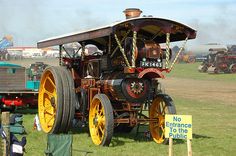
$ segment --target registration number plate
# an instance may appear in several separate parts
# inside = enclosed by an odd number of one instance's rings
[[[162,66],[162,62],[148,61],[140,61],[140,66],[143,67],[152,67],[161,68]]]

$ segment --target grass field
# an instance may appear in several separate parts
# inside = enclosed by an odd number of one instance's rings
[[[177,65],[171,74],[167,76],[166,80],[168,83],[168,79],[175,78],[183,81],[183,88],[175,88],[175,85],[170,85],[166,88],[167,94],[169,90],[176,106],[178,115],[179,114],[193,115],[193,133],[192,148],[194,156],[232,156],[236,155],[236,111],[236,88],[233,90],[228,90],[228,88],[234,86],[236,83],[236,74],[226,74],[214,75],[199,73],[197,69],[198,64],[177,64]],[[159,145],[146,138],[141,134],[137,137],[135,137],[135,129],[129,134],[114,134],[110,147],[98,147],[93,144],[90,137],[88,135],[83,129],[78,129],[73,136],[73,155],[84,155],[85,153],[76,150],[89,151],[93,152],[87,155],[102,156],[146,156],[168,155],[168,145]],[[226,89],[222,94],[228,94],[227,91],[232,94],[235,93],[231,100],[224,102],[226,100],[218,100],[213,94],[208,98],[204,98],[193,96],[181,96],[178,90],[185,90],[184,81],[196,82],[198,86],[210,85],[207,83],[212,81],[217,85],[221,85]],[[39,132],[33,130],[33,123],[35,114],[31,114],[26,112],[24,116],[24,122],[27,132],[26,156],[40,156],[44,155],[44,151],[46,148],[46,134]],[[186,141],[182,140],[174,140],[174,155],[179,156],[187,155]],[[192,93],[194,90],[198,91],[198,88],[192,88]]]
[[[202,80],[215,81],[219,81],[234,82],[235,84],[236,78],[236,74],[211,74],[201,73],[197,72],[198,67],[200,64],[201,63],[188,64],[182,63],[184,64],[176,64],[174,67],[173,72],[172,72],[166,76],[170,77],[187,78],[197,80]]]

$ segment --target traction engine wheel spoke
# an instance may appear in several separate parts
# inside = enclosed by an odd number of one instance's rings
[[[48,90],[44,89],[44,92],[47,96],[48,94],[49,99],[50,98],[54,97],[55,93],[49,92]]]
[[[52,84],[55,89],[56,87],[55,82],[49,77],[47,77],[46,82],[48,79],[51,84],[51,86]],[[44,85],[44,87],[45,87],[45,86]]]
[[[164,117],[166,112],[166,107],[168,106],[165,105],[162,110],[162,113],[161,113]]]
[[[164,132],[165,131],[163,127],[163,124],[161,127],[162,132]]]
[[[55,114],[53,113],[52,113],[45,109],[44,112],[46,114],[53,116]]]
[[[48,119],[48,123],[50,123],[54,117],[55,116],[50,116],[52,117]]]
[[[160,138],[164,140],[165,139],[164,132],[162,133]]]
[[[155,129],[159,127],[159,125],[157,124],[154,126],[152,127]]]
[[[99,126],[99,129],[101,133],[101,136],[105,135],[104,134],[104,128],[101,126]]]
[[[165,135],[165,114],[176,114],[175,106],[174,105],[172,100],[168,95],[164,94],[158,94],[152,103],[149,111],[149,115],[150,119],[154,119],[156,120],[155,122],[151,121],[150,122],[149,124],[150,132],[154,141],[157,143],[164,143],[164,144],[168,143],[168,139],[166,139],[164,135]]]
[[[52,110],[51,106],[45,106],[44,109],[45,110],[43,111]],[[54,112],[54,109],[53,110]]]
[[[45,122],[47,122],[47,126],[50,127],[54,126],[53,125],[53,122],[52,124],[54,117],[55,116],[51,116],[51,118],[47,119],[49,120]]]
[[[105,116],[102,116],[100,119],[100,123],[103,125],[105,125]]]

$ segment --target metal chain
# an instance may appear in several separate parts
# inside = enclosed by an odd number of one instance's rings
[[[166,36],[166,63],[165,68],[168,68],[169,64],[169,60],[170,50],[170,33],[167,33]]]
[[[188,36],[187,36],[184,42],[178,52],[173,62],[172,63],[169,71],[171,71],[173,69],[174,65],[176,62],[180,54],[184,48],[188,40]]]
[[[129,62],[125,54],[124,50],[121,45],[121,43],[120,43],[118,38],[116,34],[114,34],[115,38],[115,39],[117,43],[124,58],[126,63],[129,68],[131,67]]]
[[[132,50],[132,67],[135,68],[135,62],[136,60],[135,55],[136,45],[137,33],[135,30],[133,33],[133,37]]]

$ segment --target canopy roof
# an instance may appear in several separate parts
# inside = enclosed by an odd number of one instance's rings
[[[196,30],[195,30],[188,26],[171,20],[161,18],[147,17],[139,17],[137,18],[133,18],[129,19],[119,22],[114,23],[110,25],[86,31],[72,33],[39,41],[37,44],[38,48],[50,47],[51,46],[61,45],[74,42],[85,42],[85,44],[94,44],[99,47],[106,47],[109,41],[109,36],[114,37],[115,33],[120,39],[124,37],[129,30],[133,30],[138,31],[138,37],[140,37],[149,40],[153,40],[159,43],[162,43],[166,42],[166,33],[169,32],[170,34],[170,42],[184,40],[188,36],[189,39],[194,39],[196,36]],[[132,36],[132,31],[129,35],[127,36]]]

